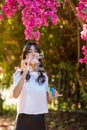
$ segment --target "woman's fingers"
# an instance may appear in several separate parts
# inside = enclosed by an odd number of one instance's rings
[[[55,90],[55,97],[58,96],[63,96],[63,94],[59,94],[57,90]]]

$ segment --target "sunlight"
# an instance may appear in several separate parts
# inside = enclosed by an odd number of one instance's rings
[[[4,104],[5,106],[8,105],[6,106],[10,105],[8,106],[12,105],[16,105],[16,100],[13,98],[12,98],[10,89],[3,88],[5,89],[0,89],[1,98],[4,100]]]

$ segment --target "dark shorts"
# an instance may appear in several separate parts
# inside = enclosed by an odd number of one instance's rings
[[[34,115],[23,114],[19,114],[17,118],[16,127],[16,129],[14,130],[46,130],[45,127],[45,119],[44,114]]]

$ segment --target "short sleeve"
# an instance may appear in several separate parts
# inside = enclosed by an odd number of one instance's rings
[[[47,93],[49,90],[48,78],[47,74],[44,74],[46,78],[45,83],[44,81],[44,86],[45,86]]]
[[[15,87],[18,83],[21,77],[19,70],[17,73],[16,71],[13,75],[13,82],[12,86]]]

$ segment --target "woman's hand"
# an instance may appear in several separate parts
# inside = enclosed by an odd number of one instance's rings
[[[25,58],[27,59],[22,60],[21,65],[21,69],[24,71],[35,71],[36,70],[39,63],[39,53],[35,55],[27,55],[29,56]]]
[[[23,71],[23,72],[27,73],[28,71],[32,71],[29,69],[31,69],[29,65],[29,61],[26,59],[24,60],[22,60],[21,64],[21,68]]]
[[[63,94],[59,94],[57,90],[55,88],[54,95],[55,93],[55,97],[62,96],[63,96]]]
[[[48,96],[47,99],[48,97],[48,102],[51,102],[52,98],[58,97],[59,96],[63,96],[63,94],[59,94],[57,90],[55,88],[54,93],[54,97],[52,96],[52,92],[50,91],[48,92]]]
[[[39,53],[35,54],[37,55],[31,55],[31,58],[30,63],[34,65],[38,64],[39,60]]]

